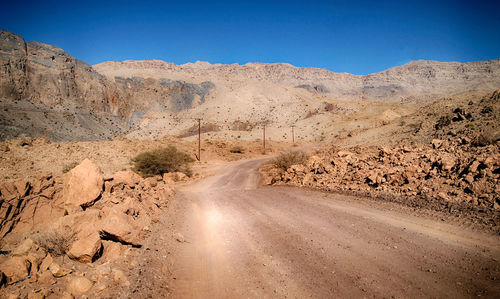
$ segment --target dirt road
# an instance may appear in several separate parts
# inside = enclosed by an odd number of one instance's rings
[[[169,296],[173,298],[349,298],[373,297],[378,298],[416,298],[429,297],[450,298],[480,296],[500,298],[500,237],[481,233],[457,224],[448,224],[435,217],[417,217],[412,210],[390,203],[377,202],[345,196],[290,188],[257,188],[258,180],[256,169],[261,161],[246,161],[226,167],[219,174],[181,188],[177,197],[172,203],[162,232],[153,232],[150,246],[153,252],[167,248],[165,275]],[[154,237],[160,233],[172,235],[165,238]]]

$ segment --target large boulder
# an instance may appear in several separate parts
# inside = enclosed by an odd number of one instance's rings
[[[0,272],[3,272],[7,278],[7,283],[10,284],[17,282],[25,278],[29,275],[31,268],[31,263],[24,257],[15,256],[10,258],[0,265]]]
[[[95,201],[99,198],[103,190],[104,181],[101,170],[94,163],[87,159],[86,159],[66,174],[64,178],[63,197],[66,206],[78,206],[85,208],[93,205]]]
[[[76,236],[76,240],[71,246],[67,254],[70,258],[78,261],[84,263],[91,263],[98,257],[101,252],[102,247],[102,243],[98,232],[93,226],[89,226],[80,231]]]
[[[126,244],[130,244],[136,246],[141,246],[144,238],[140,228],[135,222],[133,218],[115,209],[109,209],[107,216],[102,219],[99,224],[99,230],[101,235],[104,239],[108,239]]]

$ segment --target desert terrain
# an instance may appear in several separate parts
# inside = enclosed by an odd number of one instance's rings
[[[365,76],[280,64],[253,63],[228,65],[199,62],[178,65],[160,60],[104,62],[93,66],[69,55],[63,49],[37,42],[28,42],[18,35],[1,30],[0,39],[0,298],[337,298],[356,297],[391,298],[442,297],[446,298],[499,297],[500,260],[500,59],[467,63],[417,61]],[[148,173],[139,167],[137,156],[172,146],[189,157],[186,168]]]

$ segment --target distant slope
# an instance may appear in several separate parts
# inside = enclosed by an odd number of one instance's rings
[[[342,100],[388,102],[398,102],[411,99],[416,100],[427,100],[447,95],[471,90],[490,91],[500,87],[500,59],[495,60],[465,63],[454,62],[416,61],[380,72],[363,76],[359,76],[346,73],[337,73],[318,68],[301,68],[283,63],[266,64],[262,63],[250,63],[243,65],[234,64],[228,65],[216,64],[212,65],[206,62],[200,62],[177,65],[159,60],[143,61],[105,62],[93,66],[100,73],[110,78],[117,76],[128,77],[136,76],[140,77],[169,78],[189,81],[209,80],[221,84],[229,86],[251,81],[263,81],[293,87],[301,86],[311,91],[325,93],[334,98]]]
[[[490,91],[500,88],[500,60],[467,63],[418,61],[365,76],[358,76],[346,73],[337,73],[317,68],[300,68],[284,63],[271,64],[257,63],[223,65],[200,62],[177,65],[159,60],[141,61],[107,62],[92,66],[71,56],[57,47],[36,42],[26,42],[21,36],[0,30],[0,140],[18,136],[47,136],[54,140],[94,140],[109,139],[119,135],[140,138],[157,138],[167,135],[192,136],[195,128],[194,118],[202,118],[202,129],[208,138],[256,139],[260,137],[264,124],[268,138],[276,140],[291,139],[290,126],[295,125],[296,138],[306,140],[322,140],[345,134],[349,131],[370,128],[391,119],[407,116],[419,105],[443,96],[466,91]]]

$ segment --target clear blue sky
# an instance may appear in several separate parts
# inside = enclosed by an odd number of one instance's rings
[[[178,64],[200,60],[214,63],[287,62],[297,66],[322,67],[333,71],[360,74],[372,73],[419,59],[465,62],[500,58],[500,1],[412,1],[408,0],[392,1],[292,1],[191,1],[187,0],[167,1],[67,1],[12,1],[3,2],[0,12],[0,28],[22,35],[28,41],[33,40],[55,45],[65,50],[75,57],[93,64],[110,60],[143,59],[160,59]]]

